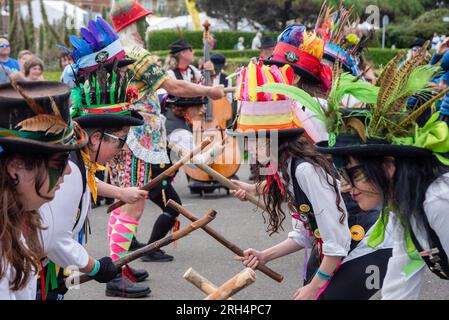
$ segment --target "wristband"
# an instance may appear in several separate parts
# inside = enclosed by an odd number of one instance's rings
[[[91,277],[96,275],[98,272],[100,268],[100,263],[99,261],[95,259],[94,266],[94,267],[91,272],[87,273],[87,275]]]
[[[332,277],[332,275],[322,272],[319,268],[316,274],[317,275],[322,279],[327,281],[328,280]]]

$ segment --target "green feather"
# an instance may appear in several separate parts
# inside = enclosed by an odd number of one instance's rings
[[[303,90],[289,85],[283,84],[273,83],[271,84],[265,84],[264,86],[260,86],[256,88],[256,92],[266,92],[274,94],[281,94],[286,96],[300,103],[305,107],[312,111],[318,119],[324,121],[326,117],[324,112],[319,102]]]

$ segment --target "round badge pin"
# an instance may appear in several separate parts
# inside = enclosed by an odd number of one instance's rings
[[[96,55],[95,60],[97,63],[101,63],[107,61],[109,57],[109,53],[106,51],[102,51],[100,52]]]
[[[299,57],[297,53],[292,51],[288,51],[285,53],[285,57],[287,61],[291,63],[295,63],[299,61]]]
[[[363,227],[359,225],[355,225],[350,228],[351,236],[352,240],[356,241],[360,241],[364,238],[365,234],[365,231]]]
[[[319,239],[320,237],[321,239],[319,229],[315,229],[314,234],[315,238]]]
[[[301,204],[299,208],[301,212],[307,213],[310,212],[310,206],[306,204]]]

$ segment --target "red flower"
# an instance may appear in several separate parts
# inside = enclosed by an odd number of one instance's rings
[[[138,92],[137,88],[133,87],[128,87],[126,94],[127,100],[130,104],[131,103],[135,102],[138,98]]]

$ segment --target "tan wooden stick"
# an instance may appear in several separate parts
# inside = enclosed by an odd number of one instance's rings
[[[184,275],[183,278],[192,284],[203,292],[208,295],[216,291],[218,287],[216,286],[207,279],[201,275],[192,268],[189,268]],[[228,300],[233,300],[232,298],[228,298]]]
[[[216,291],[207,296],[204,300],[224,300],[237,293],[251,284],[256,281],[256,275],[254,271],[250,268],[245,268],[245,269],[230,279],[216,290]]]
[[[209,226],[205,226],[201,228],[211,236],[224,246],[234,253],[239,256],[244,256],[243,250],[220,234]],[[171,199],[167,202],[167,206],[168,206],[174,209],[191,221],[197,221],[198,219],[194,214]],[[284,276],[274,271],[265,265],[260,264],[255,268],[262,272],[274,280],[278,282],[282,282]]]
[[[201,144],[194,148],[190,153],[186,153],[186,156],[182,158],[166,170],[161,173],[147,184],[139,189],[147,191],[159,184],[162,180],[172,176],[177,170],[190,160],[194,156],[200,152],[208,145],[213,141],[207,138],[201,142]],[[117,201],[107,208],[108,213],[126,204],[122,201]]]
[[[238,186],[206,164],[202,164],[192,163],[196,166],[205,172],[216,181],[220,182],[222,185],[231,190],[236,190],[240,189]],[[246,192],[246,199],[250,202],[254,204],[262,210],[266,210],[265,205],[256,197]],[[179,154],[186,154],[186,151],[179,146],[175,144],[169,144],[169,147],[175,152]]]
[[[224,93],[234,93],[236,89],[236,87],[228,87],[224,88]]]

